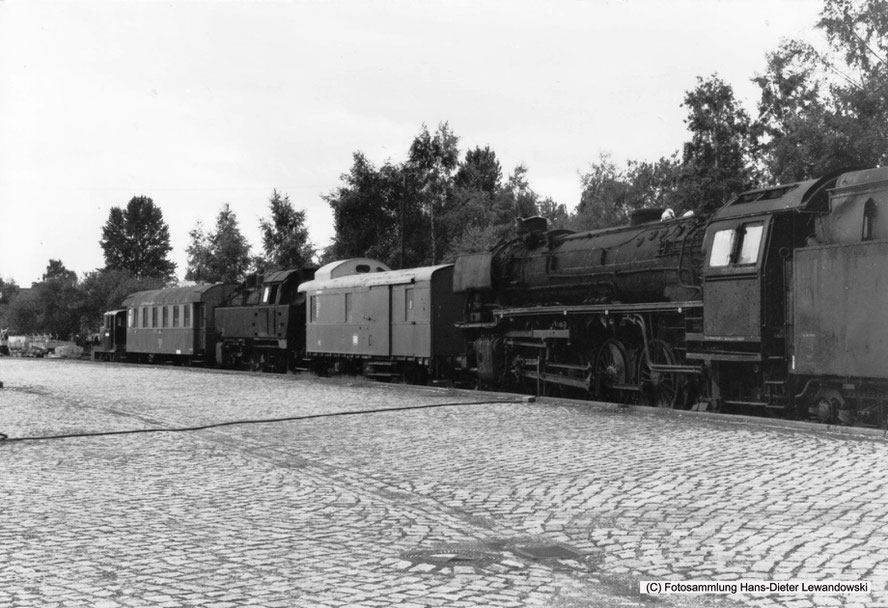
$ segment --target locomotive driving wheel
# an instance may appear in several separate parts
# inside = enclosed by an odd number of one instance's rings
[[[598,398],[607,398],[616,399],[619,395],[615,386],[627,384],[629,372],[628,358],[626,348],[618,339],[609,339],[602,344],[597,353],[593,367],[591,388],[594,395]]]
[[[648,351],[650,364],[642,351],[639,358],[637,375],[642,401],[645,405],[661,408],[671,409],[675,407],[683,388],[683,379],[679,374],[651,369],[651,366],[664,365],[676,365],[676,359],[672,349],[666,342],[655,338],[648,343]]]

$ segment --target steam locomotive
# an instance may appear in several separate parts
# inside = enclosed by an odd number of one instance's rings
[[[745,192],[708,217],[661,218],[659,210],[636,213],[629,226],[582,233],[547,231],[540,218],[522,222],[517,238],[490,251],[457,259],[453,289],[466,296],[466,319],[459,324],[468,339],[478,378],[490,386],[533,386],[536,392],[578,390],[600,399],[647,403],[652,406],[739,411],[774,411],[790,416],[816,415],[822,421],[885,426],[888,409],[888,256],[888,167],[832,174],[818,179]]]
[[[320,372],[349,371],[386,379],[469,378],[477,385],[645,404],[665,408],[771,413],[793,417],[814,416],[825,422],[883,426],[888,422],[888,279],[888,167],[836,173],[817,179],[744,192],[710,216],[673,217],[659,208],[635,211],[628,226],[578,233],[548,229],[543,217],[518,220],[517,236],[487,252],[461,256],[454,264],[394,271],[377,261],[364,258],[337,262],[318,269],[283,270],[242,284],[184,287],[132,294],[123,309],[106,313],[103,347],[97,350],[99,358],[161,359],[276,371],[305,366]]]

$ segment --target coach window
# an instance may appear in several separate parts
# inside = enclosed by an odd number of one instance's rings
[[[318,320],[319,306],[318,296],[310,296],[309,305],[309,316],[311,322],[315,322]]]
[[[352,321],[353,311],[353,294],[349,293],[345,293],[344,312],[344,321],[347,323]]]
[[[183,327],[191,327],[191,304],[187,304],[183,306]]]
[[[141,314],[141,327],[143,328],[148,327],[148,311],[147,307],[142,307],[140,308]]]
[[[734,242],[735,230],[731,229],[717,231],[713,239],[712,250],[710,255],[709,264],[712,267],[724,267],[729,265]]]
[[[151,308],[151,327],[158,327],[158,311],[156,306],[152,307]]]
[[[134,328],[134,309],[129,309],[128,312],[128,327],[132,328],[133,326]]]
[[[173,305],[173,310],[172,327],[179,327],[179,321],[180,315],[179,313],[180,309],[179,305]]]

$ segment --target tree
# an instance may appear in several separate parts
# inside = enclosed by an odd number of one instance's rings
[[[569,214],[564,204],[559,204],[550,197],[546,197],[545,199],[537,204],[539,215],[547,219],[550,229],[565,229],[569,221]]]
[[[56,280],[61,282],[74,284],[76,283],[77,277],[75,272],[67,269],[61,260],[54,259],[50,259],[46,269],[42,277],[42,281],[45,282]]]
[[[324,197],[333,210],[336,234],[322,261],[358,256],[376,257],[395,267],[410,267],[452,261],[458,254],[487,249],[512,232],[516,217],[536,215],[542,211],[540,197],[529,186],[526,167],[520,164],[503,184],[502,169],[494,151],[488,147],[471,149],[460,163],[456,137],[446,122],[440,124],[434,134],[424,125],[411,144],[406,162],[402,164],[387,162],[377,169],[361,152],[354,153],[351,171],[341,176],[342,186]],[[567,215],[563,206],[548,199],[544,202],[546,213],[563,222]]]
[[[424,212],[429,221],[429,263],[437,264],[443,252],[441,231],[439,226],[438,217],[444,210],[447,199],[452,189],[452,174],[458,163],[458,138],[452,133],[447,122],[440,123],[433,137],[425,124],[411,145],[408,157],[407,167],[413,177],[420,185],[420,194]]]
[[[294,209],[286,194],[282,195],[275,189],[269,202],[270,217],[260,220],[260,228],[267,269],[277,269],[300,268],[310,266],[316,252],[309,239],[308,229],[305,224],[306,214],[305,210],[298,211]]]
[[[164,288],[166,282],[163,278],[138,277],[126,270],[103,268],[86,274],[78,287],[80,294],[79,323],[81,334],[90,333],[101,325],[102,317],[105,312],[121,308],[123,301],[130,295],[139,291]]]
[[[528,168],[520,163],[508,177],[505,183],[480,180],[471,183],[475,188],[456,188],[453,195],[460,203],[451,205],[444,217],[446,223],[453,227],[449,233],[449,244],[444,257],[444,261],[454,261],[458,255],[488,250],[501,241],[514,236],[515,222],[517,218],[543,215],[564,225],[567,215],[565,207],[547,198],[544,202],[530,186],[527,178]],[[471,165],[481,157],[467,155],[465,163]],[[490,192],[489,187],[492,183],[496,186]],[[485,159],[495,158],[485,153]],[[494,167],[491,163],[484,162],[486,166]],[[496,175],[500,174],[496,163]],[[487,175],[494,175],[493,170]]]
[[[464,160],[459,166],[454,177],[454,187],[458,189],[481,191],[493,195],[501,183],[502,173],[501,167],[494,151],[487,146],[483,149],[477,147],[467,152]]]
[[[176,265],[166,258],[171,250],[169,230],[163,219],[162,211],[153,203],[152,199],[144,196],[131,198],[125,209],[112,207],[107,221],[103,228],[100,244],[104,252],[106,268],[127,271],[137,277],[148,277],[169,280],[173,275]]]
[[[687,206],[711,212],[735,195],[750,188],[756,180],[752,159],[754,142],[750,118],[735,100],[732,87],[714,75],[705,80],[699,77],[696,89],[686,93],[683,105],[689,112],[686,122],[692,137],[683,147],[681,176],[681,189]]]
[[[13,279],[7,281],[0,277],[0,304],[7,304],[19,293],[20,289],[19,287]]]
[[[627,194],[630,188],[623,172],[619,170],[608,153],[601,153],[597,162],[591,163],[588,171],[580,175],[582,190],[580,200],[569,223],[571,228],[577,230],[591,230],[625,224],[628,220]]]
[[[678,159],[677,154],[670,158],[661,157],[657,162],[637,161],[627,161],[626,179],[629,184],[629,189],[626,194],[626,199],[631,208],[669,208],[678,213],[690,209],[690,202],[681,190],[682,184],[681,176],[682,166]]]
[[[35,284],[28,292],[21,294],[9,305],[9,324],[22,333],[50,333],[65,339],[79,332],[79,310],[81,303],[81,296],[77,286],[76,273],[67,269],[60,260],[50,260],[41,282]]]
[[[19,286],[11,279],[7,281],[0,277],[0,329],[5,329],[10,327],[9,305],[17,297],[20,292]]]
[[[826,0],[817,26],[825,35],[827,50],[822,51],[809,42],[789,40],[768,56],[766,71],[754,79],[761,91],[756,127],[765,167],[772,182],[788,182],[811,178],[842,168],[876,166],[888,163],[888,18],[888,3],[884,0]]]
[[[210,283],[221,282],[237,282],[243,279],[250,265],[250,246],[240,231],[236,215],[226,202],[217,218],[214,232],[205,233],[200,221],[190,233],[191,243],[187,250],[188,258],[188,267],[185,278],[193,281]]]
[[[500,219],[496,207],[497,194],[501,188],[502,170],[494,152],[488,147],[483,148],[478,147],[466,153],[464,160],[459,164],[454,177],[449,200],[440,217],[441,231],[447,243],[443,259],[452,262],[458,255],[483,250],[496,243],[500,233]]]
[[[421,265],[424,255],[422,218],[414,183],[410,181],[402,166],[388,162],[378,169],[360,152],[355,152],[350,172],[341,176],[342,185],[324,198],[331,207],[334,217],[335,236],[325,255],[327,261],[344,258],[365,256],[379,259],[394,267],[403,262],[404,267]],[[402,237],[404,241],[405,255],[403,261],[400,254]]]

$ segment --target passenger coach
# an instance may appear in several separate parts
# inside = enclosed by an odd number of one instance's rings
[[[127,357],[131,359],[142,359],[154,362],[160,360],[179,362],[201,363],[214,360],[216,336],[214,322],[214,311],[235,289],[235,285],[221,284],[212,284],[144,291],[135,293],[123,302],[126,309],[126,345]]]

